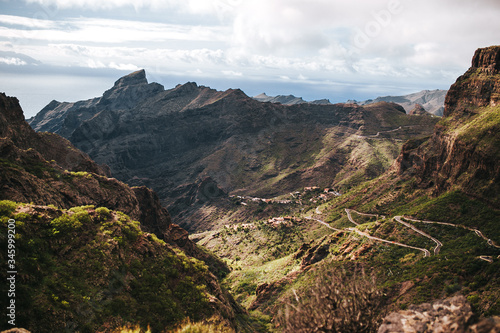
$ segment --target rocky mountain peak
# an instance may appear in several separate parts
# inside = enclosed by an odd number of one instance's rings
[[[444,115],[447,119],[436,126],[433,134],[429,140],[423,143],[413,142],[408,142],[403,148],[398,161],[399,171],[407,170],[416,175],[422,187],[433,188],[436,194],[442,193],[451,188],[460,188],[468,194],[492,204],[499,204],[490,200],[498,200],[495,193],[499,193],[500,165],[498,158],[500,147],[497,134],[499,130],[498,116],[500,100],[500,71],[498,70],[500,55],[500,45],[477,50],[472,61],[472,67],[451,86],[446,97]]]
[[[142,69],[140,70],[139,70],[122,77],[115,82],[114,87],[115,88],[133,85],[143,85],[148,84],[145,71],[146,70]]]
[[[450,88],[445,100],[445,104],[444,117],[452,116],[456,119],[466,119],[468,115],[473,114],[476,107],[497,106],[500,102],[500,46],[492,46],[490,47],[477,49],[473,57],[471,67],[464,75],[460,76],[454,84]]]
[[[18,99],[14,97],[7,97],[4,93],[0,93],[0,110],[2,111],[2,115],[7,119],[5,120],[9,122],[16,121],[14,122],[24,121],[23,113],[20,107]]]
[[[185,93],[187,94],[195,91],[199,88],[196,82],[188,82],[184,84],[178,84],[175,88],[175,90],[179,93]]]
[[[472,68],[480,68],[484,69],[488,72],[493,72],[495,73],[500,71],[500,46],[492,46],[490,47],[477,49],[475,53],[472,60]]]
[[[428,113],[422,105],[417,103],[414,107],[408,114],[411,115],[424,115],[428,114]]]
[[[34,131],[29,126],[25,121],[23,112],[17,98],[6,96],[5,93],[0,93],[0,138],[7,138],[11,140],[15,143],[23,147],[25,147],[36,135]]]
[[[165,89],[161,84],[155,83],[148,84],[145,71],[143,69],[129,74],[116,81],[113,87],[104,93],[99,103],[101,108],[104,108],[114,110],[124,110],[133,108],[146,99],[163,91]]]

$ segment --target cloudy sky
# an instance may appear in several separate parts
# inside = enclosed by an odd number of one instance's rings
[[[0,91],[19,98],[27,116],[32,116],[53,99],[61,101],[74,101],[99,96],[120,77],[134,70],[145,68],[150,82],[159,82],[167,88],[190,81],[217,89],[240,88],[252,97],[265,91],[268,95],[293,94],[308,100],[327,98],[334,103],[353,99],[362,100],[379,96],[407,94],[425,89],[446,89],[468,68],[475,49],[500,43],[500,0],[351,0],[90,0],[0,0]]]

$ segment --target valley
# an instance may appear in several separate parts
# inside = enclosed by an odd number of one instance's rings
[[[72,331],[124,332],[128,328],[152,332],[174,331],[195,324],[220,332],[299,332],[322,331],[380,332],[390,326],[390,319],[431,303],[459,302],[456,322],[441,322],[444,306],[433,320],[446,332],[457,323],[477,333],[500,327],[500,195],[500,46],[476,50],[469,70],[448,89],[441,118],[422,112],[407,114],[401,105],[384,101],[357,104],[301,103],[282,104],[255,100],[237,89],[219,91],[190,82],[168,89],[157,83],[148,83],[144,69],[119,78],[101,97],[72,103],[53,101],[27,122],[16,98],[0,95],[0,209],[2,225],[15,218],[20,242],[18,290],[27,309],[20,319],[33,332]]]

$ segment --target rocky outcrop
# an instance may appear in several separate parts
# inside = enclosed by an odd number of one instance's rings
[[[128,110],[135,107],[145,100],[164,90],[163,86],[157,83],[148,84],[146,76],[145,70],[139,70],[117,80],[112,88],[106,91],[100,99],[96,106],[96,110]]]
[[[108,111],[130,110],[145,100],[164,90],[163,86],[157,83],[148,84],[144,70],[139,70],[117,80],[112,88],[106,91],[101,97],[73,103],[65,102],[52,101],[34,117],[28,120],[28,123],[37,131],[41,132],[45,131],[59,134],[64,137],[69,138],[77,127],[83,122],[92,118],[101,112]]]
[[[472,325],[471,320],[473,316],[470,305],[463,295],[450,298],[434,302],[411,306],[406,310],[392,313],[385,317],[383,323],[378,329],[378,333],[408,332],[421,333],[441,332],[470,333],[483,333],[500,332],[500,320],[494,318],[484,320],[477,324]]]
[[[494,46],[486,48],[478,49],[475,54],[472,60],[472,68],[479,68],[491,74],[495,74],[500,72],[500,54],[498,50],[499,46]]]
[[[472,65],[464,75],[460,76],[457,80],[451,87],[446,97],[445,104],[444,116],[456,119],[474,115],[475,108],[489,106],[493,107],[499,105],[500,99],[500,82],[499,77],[500,73],[498,57],[500,56],[500,46],[493,46],[476,50],[472,60]]]
[[[411,115],[429,115],[429,114],[422,105],[417,103],[412,110],[410,110],[408,114]]]
[[[13,149],[12,146],[25,150],[33,149],[39,153],[42,158],[48,161],[53,161],[61,167],[69,171],[86,171],[101,175],[109,175],[109,168],[106,166],[101,166],[97,164],[84,153],[75,148],[69,141],[59,136],[47,133],[39,134],[34,131],[26,122],[19,101],[14,97],[8,97],[4,94],[0,92],[0,137],[4,153]]]
[[[498,121],[500,93],[500,73],[497,60],[500,55],[500,46],[496,46],[477,50],[472,61],[472,67],[451,86],[446,97],[444,119],[436,125],[433,135],[425,142],[412,141],[405,144],[395,164],[395,169],[401,174],[415,175],[419,186],[433,189],[435,193],[441,193],[453,187],[458,188],[471,195],[482,199],[493,204],[498,200],[496,194],[500,192],[500,163],[498,159],[500,152],[500,125]]]

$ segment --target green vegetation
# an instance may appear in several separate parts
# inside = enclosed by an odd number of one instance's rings
[[[235,332],[233,329],[222,324],[212,323],[210,321],[206,322],[197,322],[193,323],[189,319],[184,322],[181,326],[174,330],[173,333],[231,333]]]
[[[21,274],[16,282],[16,301],[20,309],[17,319],[25,328],[39,332],[71,331],[92,332],[130,324],[138,325],[145,330],[150,325],[152,332],[160,332],[167,328],[173,328],[186,317],[196,321],[213,316],[213,308],[209,306],[207,283],[210,274],[205,263],[186,256],[181,250],[174,250],[162,241],[146,235],[140,231],[138,222],[132,221],[125,214],[91,206],[78,207],[67,210],[47,209],[37,206],[21,205],[8,201],[0,201],[0,207],[2,228],[6,227],[8,218],[16,218],[16,268]],[[0,244],[5,249],[6,238],[2,238]],[[1,259],[6,263],[5,253],[1,253]],[[4,270],[2,279],[6,278]]]
[[[477,313],[486,316],[500,313],[499,291],[500,281],[500,250],[488,245],[486,241],[465,227],[477,228],[490,238],[500,244],[500,233],[498,229],[498,210],[457,190],[434,197],[427,192],[413,189],[413,179],[401,180],[382,178],[361,184],[350,191],[325,203],[310,204],[299,211],[300,205],[290,214],[299,217],[317,214],[316,205],[322,213],[320,217],[333,227],[342,229],[354,226],[347,218],[344,208],[360,207],[358,211],[380,215],[374,217],[352,213],[353,218],[360,224],[357,229],[376,237],[416,247],[428,249],[432,253],[437,244],[390,218],[395,215],[404,215],[422,219],[456,224],[458,227],[406,221],[441,241],[443,245],[439,254],[426,258],[421,251],[386,243],[377,242],[350,232],[337,233],[312,220],[305,219],[282,229],[270,226],[261,220],[247,221],[246,227],[242,226],[207,232],[198,242],[226,260],[233,270],[223,282],[242,305],[251,309],[254,316],[267,315],[267,325],[270,331],[279,320],[281,329],[287,325],[292,325],[289,331],[296,331],[300,321],[286,323],[291,318],[323,317],[318,308],[325,304],[314,304],[314,293],[324,293],[316,285],[316,271],[349,269],[352,263],[370,267],[376,278],[377,291],[383,291],[390,297],[375,311],[387,311],[401,309],[411,304],[431,301],[460,293],[473,300],[473,306]],[[271,292],[263,296],[258,294],[259,287],[269,285]],[[290,306],[282,309],[281,315],[277,317],[278,306],[284,302]],[[481,260],[480,255],[495,258],[492,263]],[[294,301],[293,290],[299,293],[300,305]],[[403,285],[410,287],[402,296],[398,294]],[[380,191],[384,195],[391,194],[384,200],[380,200]],[[308,244],[304,251],[299,250],[304,244]]]
[[[71,176],[85,178],[89,179],[93,178],[92,174],[88,172],[83,171],[75,172],[71,172],[73,171],[69,172]]]
[[[6,217],[11,216],[11,215],[15,210],[17,206],[17,203],[7,200],[4,200],[0,201],[0,216]]]

